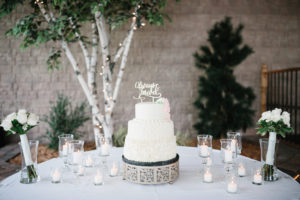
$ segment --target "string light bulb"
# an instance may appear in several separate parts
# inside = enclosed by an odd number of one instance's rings
[[[147,24],[143,22],[142,24],[141,22],[141,26],[145,26]]]
[[[121,43],[119,43],[120,48],[123,44]]]
[[[101,66],[102,69],[104,69],[104,66]]]

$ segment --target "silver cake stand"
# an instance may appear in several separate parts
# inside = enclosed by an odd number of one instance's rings
[[[122,155],[123,163],[123,179],[134,183],[143,184],[157,184],[172,183],[178,178],[179,174],[179,155],[177,154],[175,158],[167,161],[155,162],[141,162],[133,161],[129,160],[123,156]]]

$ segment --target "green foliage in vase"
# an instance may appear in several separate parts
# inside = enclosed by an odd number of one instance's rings
[[[81,103],[80,105],[76,105],[74,109],[69,98],[61,94],[59,94],[57,99],[55,103],[53,102],[49,102],[52,104],[49,115],[43,117],[42,121],[47,123],[50,129],[47,129],[46,133],[46,137],[50,140],[49,148],[54,149],[58,149],[58,136],[62,134],[73,134],[74,139],[78,139],[81,135],[81,134],[78,130],[89,118],[86,112],[86,107],[87,107],[85,103]]]
[[[122,126],[120,126],[120,127],[113,135],[113,145],[117,147],[123,147],[125,142],[125,140],[127,133],[127,129]]]
[[[236,28],[234,28],[229,17],[226,17],[225,19],[215,24],[212,29],[208,31],[208,46],[200,46],[200,52],[196,52],[194,55],[196,67],[200,69],[203,73],[200,77],[199,82],[198,97],[194,104],[199,111],[199,120],[194,126],[194,127],[200,135],[204,133],[213,135],[216,138],[226,134],[227,130],[236,131],[241,129],[245,130],[249,127],[253,125],[253,116],[255,112],[251,107],[255,97],[253,90],[249,87],[245,87],[238,83],[234,75],[234,69],[248,57],[253,51],[248,45],[242,44],[243,41],[241,33],[243,29],[243,25],[239,24]]]

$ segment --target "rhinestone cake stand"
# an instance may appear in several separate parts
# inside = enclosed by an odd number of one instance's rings
[[[157,184],[172,183],[178,178],[179,172],[179,155],[177,154],[175,158],[167,161],[155,162],[142,162],[132,161],[125,158],[124,155],[122,156],[123,162],[124,171],[123,174],[123,179],[134,183],[143,184]]]

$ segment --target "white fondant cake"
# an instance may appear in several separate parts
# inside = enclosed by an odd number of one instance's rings
[[[169,113],[168,109],[165,104],[161,103],[155,103],[148,102],[144,103],[139,103],[135,105],[135,119],[128,121],[128,133],[126,137],[124,148],[124,156],[129,160],[137,161],[142,162],[153,162],[164,161],[172,159],[176,157],[176,138],[174,134],[174,127],[173,123],[169,118]]]

